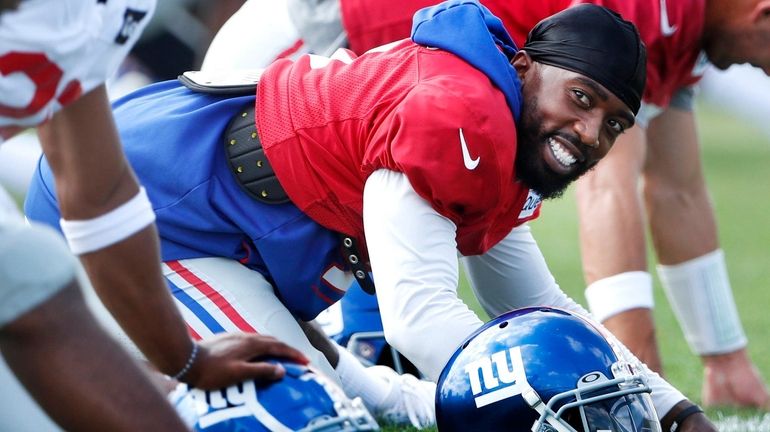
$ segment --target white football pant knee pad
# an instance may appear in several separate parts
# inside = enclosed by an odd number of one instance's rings
[[[632,271],[618,274],[598,280],[588,286],[585,291],[585,296],[590,310],[595,319],[601,322],[614,315],[631,309],[640,308],[652,309],[654,305],[651,276],[648,272],[640,271]]]
[[[37,224],[29,225],[20,223],[0,224],[0,328],[46,301],[74,280],[76,272],[76,259],[69,251],[59,234],[49,227]]]
[[[700,355],[720,354],[732,352],[745,347],[747,342],[739,317],[728,278],[723,251],[720,249],[677,265],[658,265],[658,273],[665,292],[692,351]]]

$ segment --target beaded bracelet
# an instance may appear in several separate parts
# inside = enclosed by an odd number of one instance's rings
[[[177,373],[171,377],[175,380],[179,380],[187,374],[196,360],[199,348],[199,344],[195,343],[194,342],[192,351],[186,363],[182,369]]]

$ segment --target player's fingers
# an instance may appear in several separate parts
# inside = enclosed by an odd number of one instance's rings
[[[260,353],[256,357],[278,357],[290,360],[302,364],[307,364],[309,361],[307,357],[300,351],[284,343],[273,338],[267,338],[260,341]]]
[[[243,376],[244,375],[252,379],[259,381],[273,381],[282,378],[285,374],[285,368],[279,363],[256,361],[258,362],[244,362],[239,369],[239,375]]]

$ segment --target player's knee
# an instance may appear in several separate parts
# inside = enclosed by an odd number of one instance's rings
[[[0,227],[0,290],[0,327],[13,320],[47,300],[66,286],[76,277],[76,259],[69,251],[62,238],[51,228],[40,225],[13,224]]]

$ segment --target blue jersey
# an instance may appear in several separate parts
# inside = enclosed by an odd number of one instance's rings
[[[276,287],[277,293],[289,310],[302,319],[309,320],[342,296],[349,280],[339,277],[345,268],[338,235],[314,222],[291,203],[274,205],[261,203],[245,194],[230,171],[223,146],[223,135],[228,122],[248,104],[254,104],[255,96],[225,97],[194,93],[174,81],[150,85],[114,103],[114,115],[127,157],[145,188],[156,213],[163,261],[205,257],[222,257],[236,260],[261,273]],[[25,204],[25,211],[30,219],[43,221],[58,229],[59,215],[55,200],[54,179],[46,160],[41,160]]]

